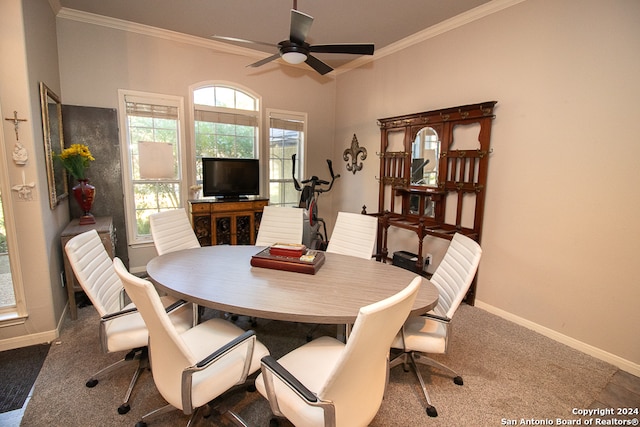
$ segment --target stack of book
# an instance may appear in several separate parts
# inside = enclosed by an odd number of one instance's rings
[[[308,274],[315,274],[324,263],[325,260],[324,253],[312,250],[308,250],[305,245],[299,244],[277,243],[262,250],[251,258],[251,266],[273,269],[303,273]]]

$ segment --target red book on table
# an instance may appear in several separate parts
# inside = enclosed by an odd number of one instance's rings
[[[298,257],[278,256],[271,254],[269,248],[267,248],[252,256],[250,264],[254,267],[258,267],[272,269],[288,271],[309,274],[315,274],[325,262],[324,252],[314,251],[309,251],[304,256]]]
[[[298,258],[306,253],[306,246],[302,244],[276,243],[269,247],[269,254],[275,256],[295,257]]]

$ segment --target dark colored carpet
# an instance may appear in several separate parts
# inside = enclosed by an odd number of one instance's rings
[[[6,412],[22,408],[37,377],[48,353],[50,345],[37,345],[0,352],[0,413]]]

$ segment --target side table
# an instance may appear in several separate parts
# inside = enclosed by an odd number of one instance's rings
[[[65,285],[67,289],[70,311],[71,320],[77,319],[77,309],[75,295],[75,291],[82,291],[82,288],[78,284],[64,249],[67,242],[75,236],[90,230],[95,229],[98,233],[105,248],[110,257],[113,258],[115,253],[116,237],[112,217],[95,217],[95,224],[79,225],[79,219],[72,220],[62,232],[60,236],[63,256],[65,276]]]

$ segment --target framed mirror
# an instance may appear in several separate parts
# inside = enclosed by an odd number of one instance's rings
[[[54,154],[60,154],[64,148],[64,143],[62,121],[62,106],[59,97],[53,92],[42,82],[40,82],[40,91],[44,146],[45,150],[50,208],[55,209],[58,204],[63,200],[68,197],[68,187],[64,168],[61,162],[54,160]]]
[[[411,185],[438,187],[438,161],[440,157],[440,140],[437,131],[431,127],[426,127],[419,130],[412,144]]]

